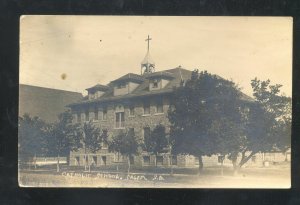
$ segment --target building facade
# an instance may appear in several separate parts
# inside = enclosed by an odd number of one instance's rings
[[[190,78],[192,72],[179,67],[172,69],[158,72],[148,73],[141,75],[130,73],[120,78],[113,81],[107,85],[98,85],[87,89],[88,95],[82,101],[69,105],[72,110],[74,123],[83,123],[91,120],[101,130],[107,130],[109,135],[116,135],[121,131],[127,132],[129,129],[134,130],[136,136],[143,140],[144,136],[150,133],[159,123],[165,127],[166,135],[169,133],[169,128],[170,124],[168,118],[168,112],[170,105],[170,97],[173,91],[174,87],[179,86],[182,81]],[[81,151],[71,153],[70,160],[70,165],[82,165],[86,162],[99,166],[106,164],[110,164],[118,161],[116,154],[109,153],[107,149],[103,149],[95,154],[88,154],[88,156]],[[177,160],[168,153],[161,154],[157,156],[151,156],[145,152],[140,156],[136,156],[131,160],[133,164],[145,166],[150,165],[158,165],[169,166],[173,163],[182,166],[189,166],[188,157],[182,157]]]
[[[168,118],[168,112],[170,105],[171,96],[175,87],[180,86],[184,82],[191,78],[192,72],[179,66],[172,69],[161,71],[155,71],[155,63],[151,58],[149,52],[149,43],[147,53],[141,64],[141,75],[129,73],[104,85],[99,84],[87,89],[88,95],[78,102],[69,105],[72,111],[74,123],[82,123],[90,121],[101,130],[107,130],[109,136],[116,135],[121,131],[125,132],[134,131],[135,135],[141,140],[153,130],[159,124],[163,125],[168,136],[170,125]],[[197,166],[198,161],[197,157],[184,155],[173,156],[168,152],[163,153],[156,155],[152,155],[146,152],[141,152],[143,154],[130,158],[130,163],[139,166],[164,166],[193,167]],[[102,166],[111,165],[115,163],[121,163],[128,160],[116,153],[112,153],[108,151],[107,146],[95,153],[86,153],[82,150],[70,152],[70,166],[83,166],[87,165]],[[220,164],[220,156],[204,157],[204,164],[213,166]],[[148,42],[152,39],[147,38]],[[259,156],[256,161],[259,161]]]

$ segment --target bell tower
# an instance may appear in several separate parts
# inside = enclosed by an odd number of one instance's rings
[[[141,75],[147,74],[151,73],[155,71],[155,64],[150,55],[149,50],[149,46],[150,40],[151,40],[153,39],[149,37],[149,34],[148,37],[145,41],[147,41],[147,51],[146,55],[141,63]]]

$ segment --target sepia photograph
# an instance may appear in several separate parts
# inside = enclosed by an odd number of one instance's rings
[[[293,18],[289,17],[149,16],[112,16],[22,15],[20,19],[18,155],[18,179],[20,187],[167,188],[264,188],[287,189],[291,187],[291,150]]]

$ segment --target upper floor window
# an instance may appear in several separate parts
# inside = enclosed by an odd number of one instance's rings
[[[103,111],[102,120],[107,120],[107,108],[104,108]]]
[[[95,117],[93,118],[96,120],[98,120],[98,110],[99,109],[95,108],[94,113]]]
[[[157,101],[156,108],[156,113],[163,113],[163,103],[162,99],[161,99]]]
[[[79,113],[77,113],[77,123],[80,123],[81,121],[81,114]]]
[[[124,112],[119,112],[115,113],[115,115],[116,119],[115,117],[116,121],[115,122],[115,127],[118,128],[124,128],[124,123],[125,119],[124,116]]]
[[[89,111],[86,111],[85,114],[85,121],[89,121]]]
[[[144,105],[143,109],[144,107],[144,114],[150,114],[150,103],[149,102],[145,102]]]
[[[135,115],[135,111],[134,106],[130,106],[132,107],[129,107],[129,114],[130,116],[134,116]]]
[[[150,127],[144,127],[143,130],[143,139],[145,140],[149,140],[150,138],[151,132]]]

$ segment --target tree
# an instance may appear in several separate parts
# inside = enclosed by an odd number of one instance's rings
[[[90,172],[90,163],[86,164],[87,160],[87,151],[94,153],[101,149],[103,140],[101,137],[107,139],[107,132],[104,132],[104,134],[100,135],[100,130],[99,128],[94,126],[94,124],[90,121],[84,123],[81,129],[82,133],[82,139],[84,148],[85,156],[85,170],[88,166]]]
[[[146,135],[144,141],[144,146],[146,151],[150,153],[153,153],[156,157],[158,153],[160,153],[165,152],[168,145],[168,140],[165,132],[165,128],[163,125],[159,124],[154,128],[152,132],[149,133],[149,135]]]
[[[253,95],[256,101],[249,106],[249,109],[245,115],[245,138],[244,142],[240,144],[240,149],[231,153],[231,158],[233,162],[236,172],[254,155],[259,152],[280,151],[285,151],[290,147],[291,127],[291,98],[281,95],[280,90],[281,85],[271,85],[269,80],[261,81],[256,78],[251,81],[251,85],[253,90]],[[238,163],[237,160],[239,153],[242,157]]]
[[[24,114],[23,117],[19,117],[19,139],[18,137],[19,145],[19,156],[21,160],[25,160],[26,161],[32,158],[34,158],[34,164],[36,168],[36,155],[45,155],[47,151],[46,140],[46,123],[37,117],[30,117],[29,114]]]
[[[82,137],[80,132],[79,131],[79,125],[77,124],[72,124],[72,115],[70,111],[68,111],[61,113],[58,117],[58,121],[48,128],[48,146],[49,154],[52,155],[56,155],[57,157],[57,172],[61,171],[60,170],[59,160],[60,156],[67,155],[69,155],[70,151],[78,150],[78,149],[82,147],[81,138]]]
[[[131,129],[126,132],[120,131],[120,133],[114,136],[113,137],[111,141],[109,143],[109,150],[112,151],[121,153],[122,155],[127,157],[128,167],[127,173],[128,172],[129,174],[130,170],[130,158],[134,155],[138,153],[138,147],[139,145],[135,135],[135,132]]]
[[[217,143],[221,141],[223,137],[222,133],[225,125],[226,129],[230,129],[231,123],[223,124],[221,123],[225,121],[230,120],[233,124],[240,121],[241,117],[240,111],[241,101],[241,93],[239,88],[231,81],[226,80],[214,75],[210,74],[205,71],[200,73],[196,69],[192,74],[191,79],[184,83],[178,88],[176,88],[174,94],[168,116],[171,123],[170,133],[173,153],[190,154],[198,157],[199,161],[199,173],[203,170],[203,165],[202,156],[216,154],[219,152]],[[212,132],[213,127],[222,126],[222,129],[219,129],[218,133]]]

